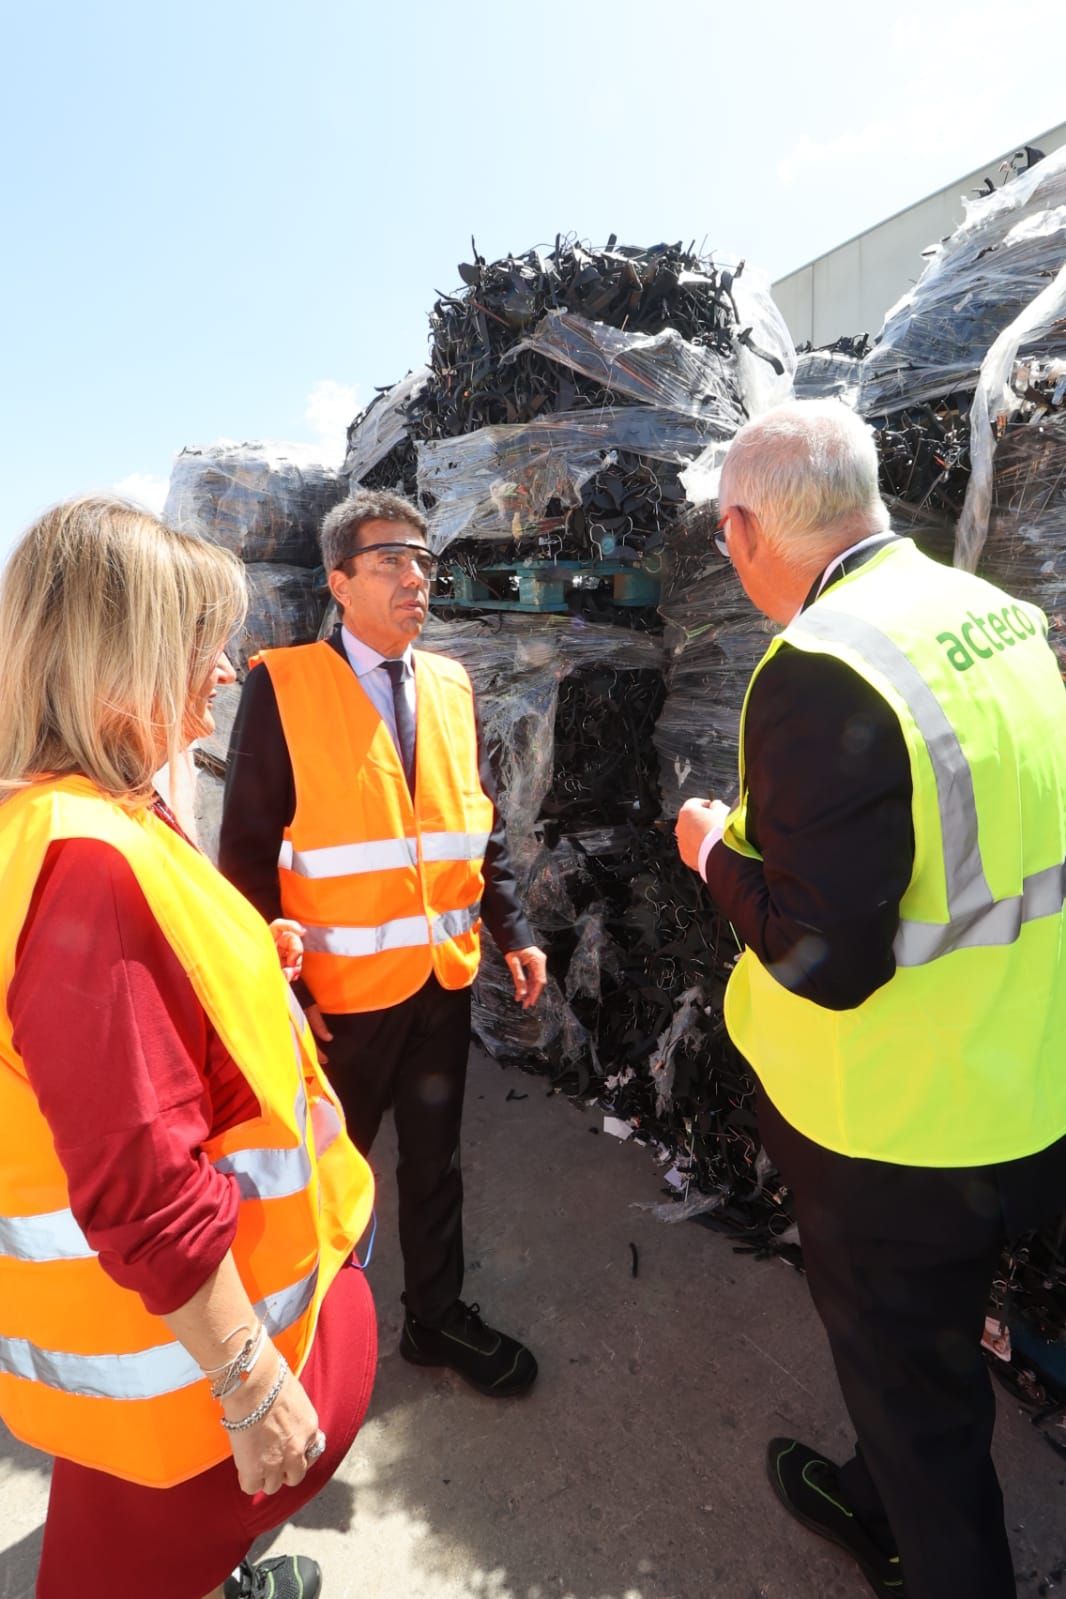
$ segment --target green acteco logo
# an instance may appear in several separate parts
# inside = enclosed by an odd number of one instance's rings
[[[1037,634],[1038,627],[1019,604],[1005,605],[1002,610],[981,617],[970,611],[967,619],[956,632],[943,632],[937,635],[937,641],[945,646],[949,661],[957,671],[965,671],[975,664],[975,658],[987,658]]]

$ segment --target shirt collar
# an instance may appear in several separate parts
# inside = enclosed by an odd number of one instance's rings
[[[381,666],[387,658],[364,642],[348,629],[346,625],[340,624],[341,639],[345,653],[356,676],[361,678]],[[404,662],[404,679],[413,672],[412,648],[409,644],[399,658]]]
[[[862,559],[854,562],[853,566],[861,566],[882,545],[899,537],[893,531],[883,531],[860,540],[834,557],[814,582],[797,614],[801,614],[835,581],[842,575],[845,564],[852,564],[852,557],[862,553]]]

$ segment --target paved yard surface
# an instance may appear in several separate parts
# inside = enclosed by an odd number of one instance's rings
[[[380,1312],[382,1357],[369,1419],[342,1470],[319,1500],[276,1534],[271,1547],[312,1553],[324,1567],[328,1599],[834,1599],[869,1592],[853,1566],[790,1521],[771,1494],[763,1474],[763,1441],[775,1432],[795,1433],[840,1457],[850,1439],[827,1351],[802,1278],[785,1265],[736,1256],[727,1240],[693,1224],[664,1225],[640,1207],[660,1199],[660,1176],[646,1151],[591,1131],[602,1119],[547,1094],[545,1082],[474,1055],[465,1126],[468,1292],[498,1324],[528,1340],[540,1359],[541,1377],[531,1397],[514,1403],[483,1399],[450,1375],[412,1369],[395,1353],[400,1326],[391,1126],[373,1157],[380,1181],[378,1243],[371,1274]],[[1056,1591],[1066,1564],[1066,1469],[1016,1406],[1001,1396],[997,1446],[1022,1597]],[[47,1492],[47,1463],[0,1431],[0,1599],[30,1599]],[[631,1242],[638,1246],[639,1276],[631,1276]]]

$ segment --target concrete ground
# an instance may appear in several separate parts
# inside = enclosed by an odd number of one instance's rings
[[[380,1180],[378,1241],[371,1277],[380,1312],[382,1357],[369,1419],[341,1471],[320,1498],[274,1535],[269,1548],[314,1554],[324,1568],[327,1599],[836,1599],[869,1592],[853,1564],[792,1522],[770,1494],[763,1468],[764,1442],[776,1432],[794,1433],[840,1458],[851,1440],[826,1347],[802,1278],[788,1266],[735,1255],[728,1240],[694,1224],[665,1225],[641,1208],[661,1198],[660,1174],[646,1151],[593,1131],[603,1119],[546,1094],[546,1083],[474,1055],[465,1122],[467,1292],[497,1324],[529,1341],[540,1361],[541,1379],[528,1399],[506,1402],[481,1398],[450,1374],[413,1369],[398,1357],[400,1269],[396,1244],[391,1128],[384,1129],[373,1159]],[[1017,1406],[1001,1394],[996,1446],[1022,1599],[1048,1592],[1066,1563],[1066,1468]],[[47,1462],[0,1431],[0,1599],[30,1599],[47,1494]],[[639,1275],[632,1277],[630,1242],[638,1247]]]

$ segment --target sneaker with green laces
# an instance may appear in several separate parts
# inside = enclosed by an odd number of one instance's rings
[[[406,1311],[399,1352],[408,1362],[423,1366],[445,1366],[455,1370],[483,1394],[492,1397],[515,1397],[528,1391],[537,1377],[537,1363],[530,1350],[518,1341],[488,1326],[481,1317],[479,1305],[456,1301],[445,1315],[439,1327],[429,1327]]]
[[[767,1451],[767,1467],[771,1486],[787,1510],[807,1528],[837,1545],[855,1559],[872,1589],[884,1599],[905,1599],[905,1589],[899,1556],[888,1556],[868,1533],[840,1489],[837,1466],[797,1440],[780,1437],[771,1440]]]
[[[223,1584],[224,1599],[317,1599],[321,1586],[321,1568],[312,1558],[296,1555],[283,1555],[268,1558],[254,1565],[248,1561],[243,1561]]]

